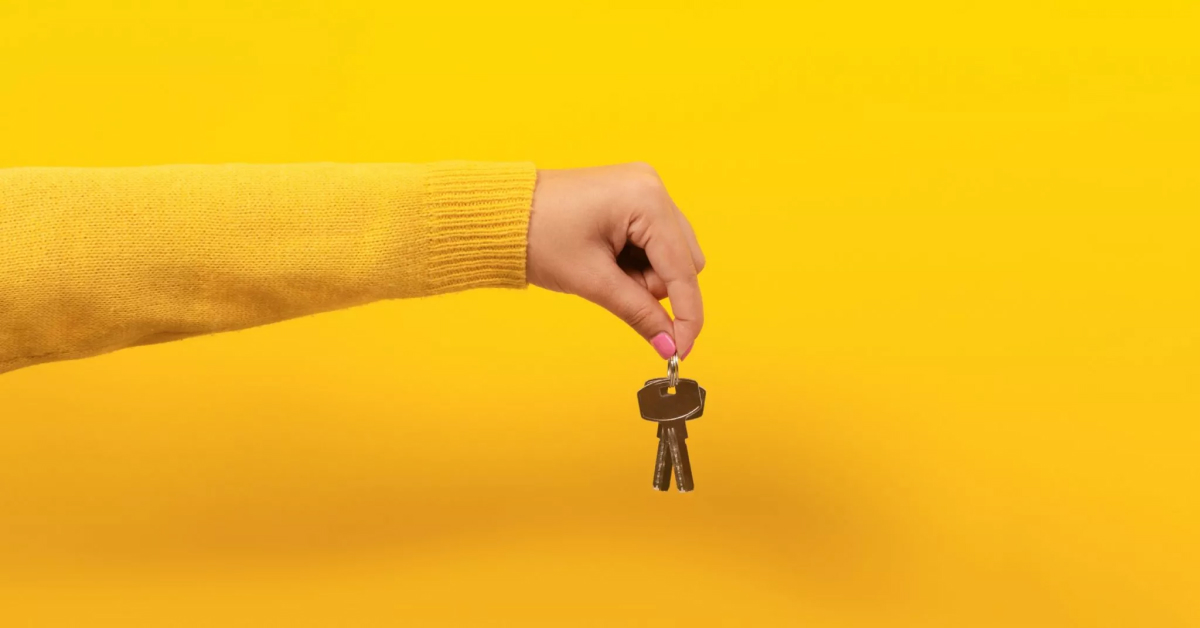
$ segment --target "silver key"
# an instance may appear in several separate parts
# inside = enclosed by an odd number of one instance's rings
[[[649,380],[638,394],[639,405],[643,419],[658,423],[659,446],[654,470],[653,487],[661,491],[668,490],[670,477],[673,469],[678,490],[685,493],[694,489],[694,482],[686,442],[687,435],[686,421],[702,416],[707,393],[694,380],[678,379],[678,356],[673,356],[668,363],[668,377]],[[673,387],[673,394],[668,390]]]
[[[671,488],[671,450],[667,444],[667,439],[662,436],[662,424],[659,423],[659,455],[654,460],[654,486],[656,490],[664,491]],[[700,388],[700,408],[697,412],[678,424],[679,433],[684,439],[688,438],[688,425],[685,421],[694,420],[704,416],[704,397],[707,392]],[[646,385],[669,382],[665,376],[654,379],[648,379]]]
[[[656,490],[665,491],[669,489],[674,457],[670,452],[669,439],[665,437],[664,430],[665,424],[659,422],[657,432],[659,446],[654,469],[653,486]],[[700,409],[683,420],[674,422],[676,433],[683,445],[683,452],[686,453],[686,442],[687,434],[686,421],[697,419],[703,415],[705,398],[706,394],[705,389],[700,388]],[[668,382],[667,377],[646,381],[646,386]],[[684,465],[686,475],[690,478],[690,460],[685,459]],[[682,477],[680,473],[676,473],[677,478]]]

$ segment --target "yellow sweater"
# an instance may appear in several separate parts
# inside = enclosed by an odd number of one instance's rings
[[[524,287],[527,227],[536,171],[529,163],[446,162],[429,164],[178,165],[123,168],[0,168],[0,373],[40,362],[86,357],[122,348],[250,327],[383,299],[428,295],[482,287]]]

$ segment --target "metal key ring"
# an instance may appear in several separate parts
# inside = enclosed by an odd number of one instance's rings
[[[677,386],[679,382],[679,363],[678,354],[676,353],[668,361],[667,375],[669,387],[673,388]]]

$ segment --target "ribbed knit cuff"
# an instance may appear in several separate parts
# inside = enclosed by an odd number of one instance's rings
[[[426,190],[428,195],[429,227],[427,280],[430,295],[484,287],[522,288],[526,286],[526,253],[528,225],[537,168],[531,163],[458,162],[429,163]]]

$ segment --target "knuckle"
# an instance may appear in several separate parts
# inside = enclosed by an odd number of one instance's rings
[[[643,305],[637,306],[630,310],[626,317],[627,324],[636,329],[642,329],[648,323],[652,321],[655,315],[654,308],[648,305]]]
[[[647,164],[640,164],[635,167],[627,179],[632,193],[644,204],[652,206],[656,209],[664,209],[666,205],[665,187],[661,179],[655,170]]]
[[[659,178],[657,171],[652,165],[647,162],[641,161],[635,161],[627,165],[635,171],[645,176],[657,179]]]

